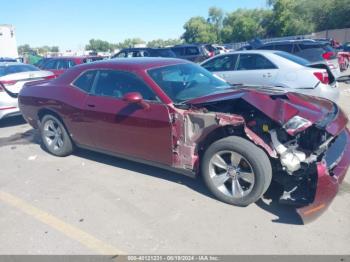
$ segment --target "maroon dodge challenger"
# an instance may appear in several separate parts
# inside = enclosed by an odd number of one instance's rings
[[[346,127],[347,118],[337,105],[325,99],[261,88],[231,86],[199,66],[185,60],[157,58],[134,58],[113,60],[80,65],[70,69],[57,79],[26,84],[19,95],[19,105],[24,117],[29,124],[40,130],[43,143],[47,150],[54,155],[63,157],[71,154],[76,146],[154,165],[192,176],[201,175],[210,191],[220,200],[233,205],[246,206],[257,201],[266,192],[272,181],[280,187],[280,202],[294,204],[304,221],[310,221],[326,210],[336,194],[350,164],[350,134]]]

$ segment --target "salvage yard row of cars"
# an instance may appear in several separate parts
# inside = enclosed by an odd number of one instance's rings
[[[284,51],[272,50],[246,50],[224,54],[213,57],[199,65],[184,59],[140,57],[127,58],[129,52],[133,54],[136,50],[124,50],[122,57],[90,63],[78,63],[56,78],[55,71],[50,73],[31,68],[27,76],[19,77],[16,82],[21,82],[17,89],[11,89],[9,82],[0,75],[0,101],[6,96],[18,101],[20,112],[29,124],[40,131],[43,145],[51,154],[62,157],[71,154],[75,148],[80,147],[157,166],[194,177],[201,175],[210,191],[221,201],[238,206],[246,206],[260,199],[272,183],[278,185],[280,202],[295,205],[304,222],[311,221],[325,211],[334,198],[350,164],[350,133],[346,127],[348,119],[336,103],[338,93],[336,78],[327,62],[311,62]],[[5,72],[13,64],[1,63],[0,72]],[[53,58],[46,61],[58,64],[59,60],[72,58]],[[0,102],[0,112],[6,112],[7,105]],[[142,54],[150,54],[152,50],[143,50]],[[39,76],[34,72],[43,72]]]

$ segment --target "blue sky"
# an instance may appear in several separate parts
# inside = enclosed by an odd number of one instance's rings
[[[226,12],[232,11],[238,8],[266,8],[266,0],[140,0],[101,0],[97,1],[85,0],[1,0],[1,7],[0,24],[11,24],[15,26],[18,45],[27,43],[32,46],[57,45],[63,50],[70,49],[77,49],[85,46],[90,38],[100,39],[116,43],[128,38],[139,37],[147,41],[159,38],[179,38],[183,32],[183,24],[192,16],[207,16],[209,7],[214,6],[222,8]]]

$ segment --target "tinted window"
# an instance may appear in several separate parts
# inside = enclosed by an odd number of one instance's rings
[[[93,84],[96,73],[96,71],[94,70],[92,71],[88,71],[84,73],[76,80],[75,80],[73,84],[80,89],[88,93],[89,93]]]
[[[180,47],[175,47],[177,48],[172,48],[172,51],[177,55],[175,56],[180,56],[184,55],[184,48]]]
[[[159,49],[155,50],[151,50],[150,52],[150,56],[155,57],[176,57],[175,53],[169,49]]]
[[[38,71],[40,70],[36,67],[31,65],[8,65],[6,66],[0,66],[0,77],[3,76],[11,74],[25,72],[34,71]]]
[[[119,58],[123,58],[127,57],[127,56],[126,52],[121,52],[117,54],[112,58],[117,58],[115,57]]]
[[[130,92],[138,92],[142,95],[145,100],[156,100],[156,97],[152,90],[141,80],[138,77],[131,73],[127,72],[111,70],[99,70],[97,77],[97,81],[94,87],[94,94],[102,96],[106,96],[118,98],[122,98],[126,94]]]
[[[67,69],[75,65],[75,62],[72,60],[65,60],[61,59],[63,60],[58,60],[57,63],[57,68],[58,70],[62,70]]]
[[[293,44],[275,44],[274,49],[277,50],[284,51],[290,53],[292,53],[293,49]]]
[[[199,51],[197,47],[186,47],[185,50],[185,54],[188,55],[198,55],[199,53]]]
[[[322,55],[326,52],[324,50],[321,46],[317,45],[303,44],[299,44],[299,47],[301,50],[297,52],[295,52],[295,54],[309,61],[314,62],[322,61],[323,59]]]
[[[220,71],[231,71],[235,69],[236,62],[238,57],[238,55],[224,55],[226,56],[221,56],[213,59],[209,61],[202,65],[202,66],[208,70],[213,72]]]
[[[56,65],[57,60],[55,60],[51,59],[53,60],[48,60],[42,67],[45,69],[57,69],[57,63]]]
[[[307,66],[309,64],[309,60],[308,62],[307,60],[297,56],[293,55],[289,53],[278,51],[274,53],[279,56],[287,59],[293,62],[303,66]]]
[[[275,65],[266,58],[264,56],[255,54],[241,54],[239,59],[239,63],[237,69],[238,70],[250,70],[269,69],[275,69],[276,67]]]

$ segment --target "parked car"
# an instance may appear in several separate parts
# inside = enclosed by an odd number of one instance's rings
[[[21,113],[18,107],[17,97],[19,92],[22,88],[24,84],[29,82],[46,79],[51,79],[54,77],[53,73],[46,71],[41,71],[37,68],[33,66],[15,62],[0,62],[0,120],[7,117],[18,115]]]
[[[233,90],[230,85],[214,76],[202,67],[184,60],[159,58],[135,58],[93,63],[71,68],[58,79],[26,84],[19,96],[20,109],[30,125],[39,130],[45,147],[51,154],[62,157],[71,154],[76,146],[154,165],[192,176],[201,174],[209,190],[219,199],[233,205],[246,206],[258,200],[269,187],[272,179],[281,186],[281,200],[299,206],[298,212],[306,221],[314,218],[327,208],[336,194],[350,164],[350,134],[346,126],[348,121],[345,114],[334,103],[323,99],[292,93],[244,90]]]
[[[62,74],[68,69],[76,65],[98,61],[103,60],[103,57],[99,56],[84,56],[82,57],[54,57],[46,59],[45,60],[42,64],[39,64],[40,68],[44,70],[47,70],[52,72],[57,76],[61,75]]]
[[[337,103],[339,96],[339,90],[333,74],[325,64],[311,64],[306,60],[283,51],[261,50],[253,50],[251,51],[239,51],[216,56],[203,62],[201,65],[208,70],[214,73],[228,82],[233,85],[244,85],[255,86],[260,89],[263,86],[284,88],[287,91],[296,92],[326,98],[331,100]],[[325,68],[318,68],[323,66]]]
[[[350,42],[347,42],[343,44],[342,47],[343,51],[348,52],[350,52]]]
[[[181,45],[177,45],[171,48],[171,49],[176,55],[176,57],[198,63],[203,61],[210,57],[214,56],[215,54],[215,49],[211,52],[207,50],[208,46],[204,44],[185,44]]]
[[[17,60],[13,58],[4,57],[0,57],[0,62],[17,62]]]
[[[116,54],[111,57],[114,58],[122,58],[141,57],[176,57],[175,53],[169,48],[127,48],[122,50]]]
[[[277,41],[263,44],[259,47],[253,49],[266,50],[278,50],[287,52],[303,58],[313,63],[317,63],[326,62],[333,74],[336,79],[340,76],[340,70],[337,57],[337,54],[334,48],[332,48],[329,44],[322,42],[318,42],[314,40],[309,39],[303,40],[295,40]]]

